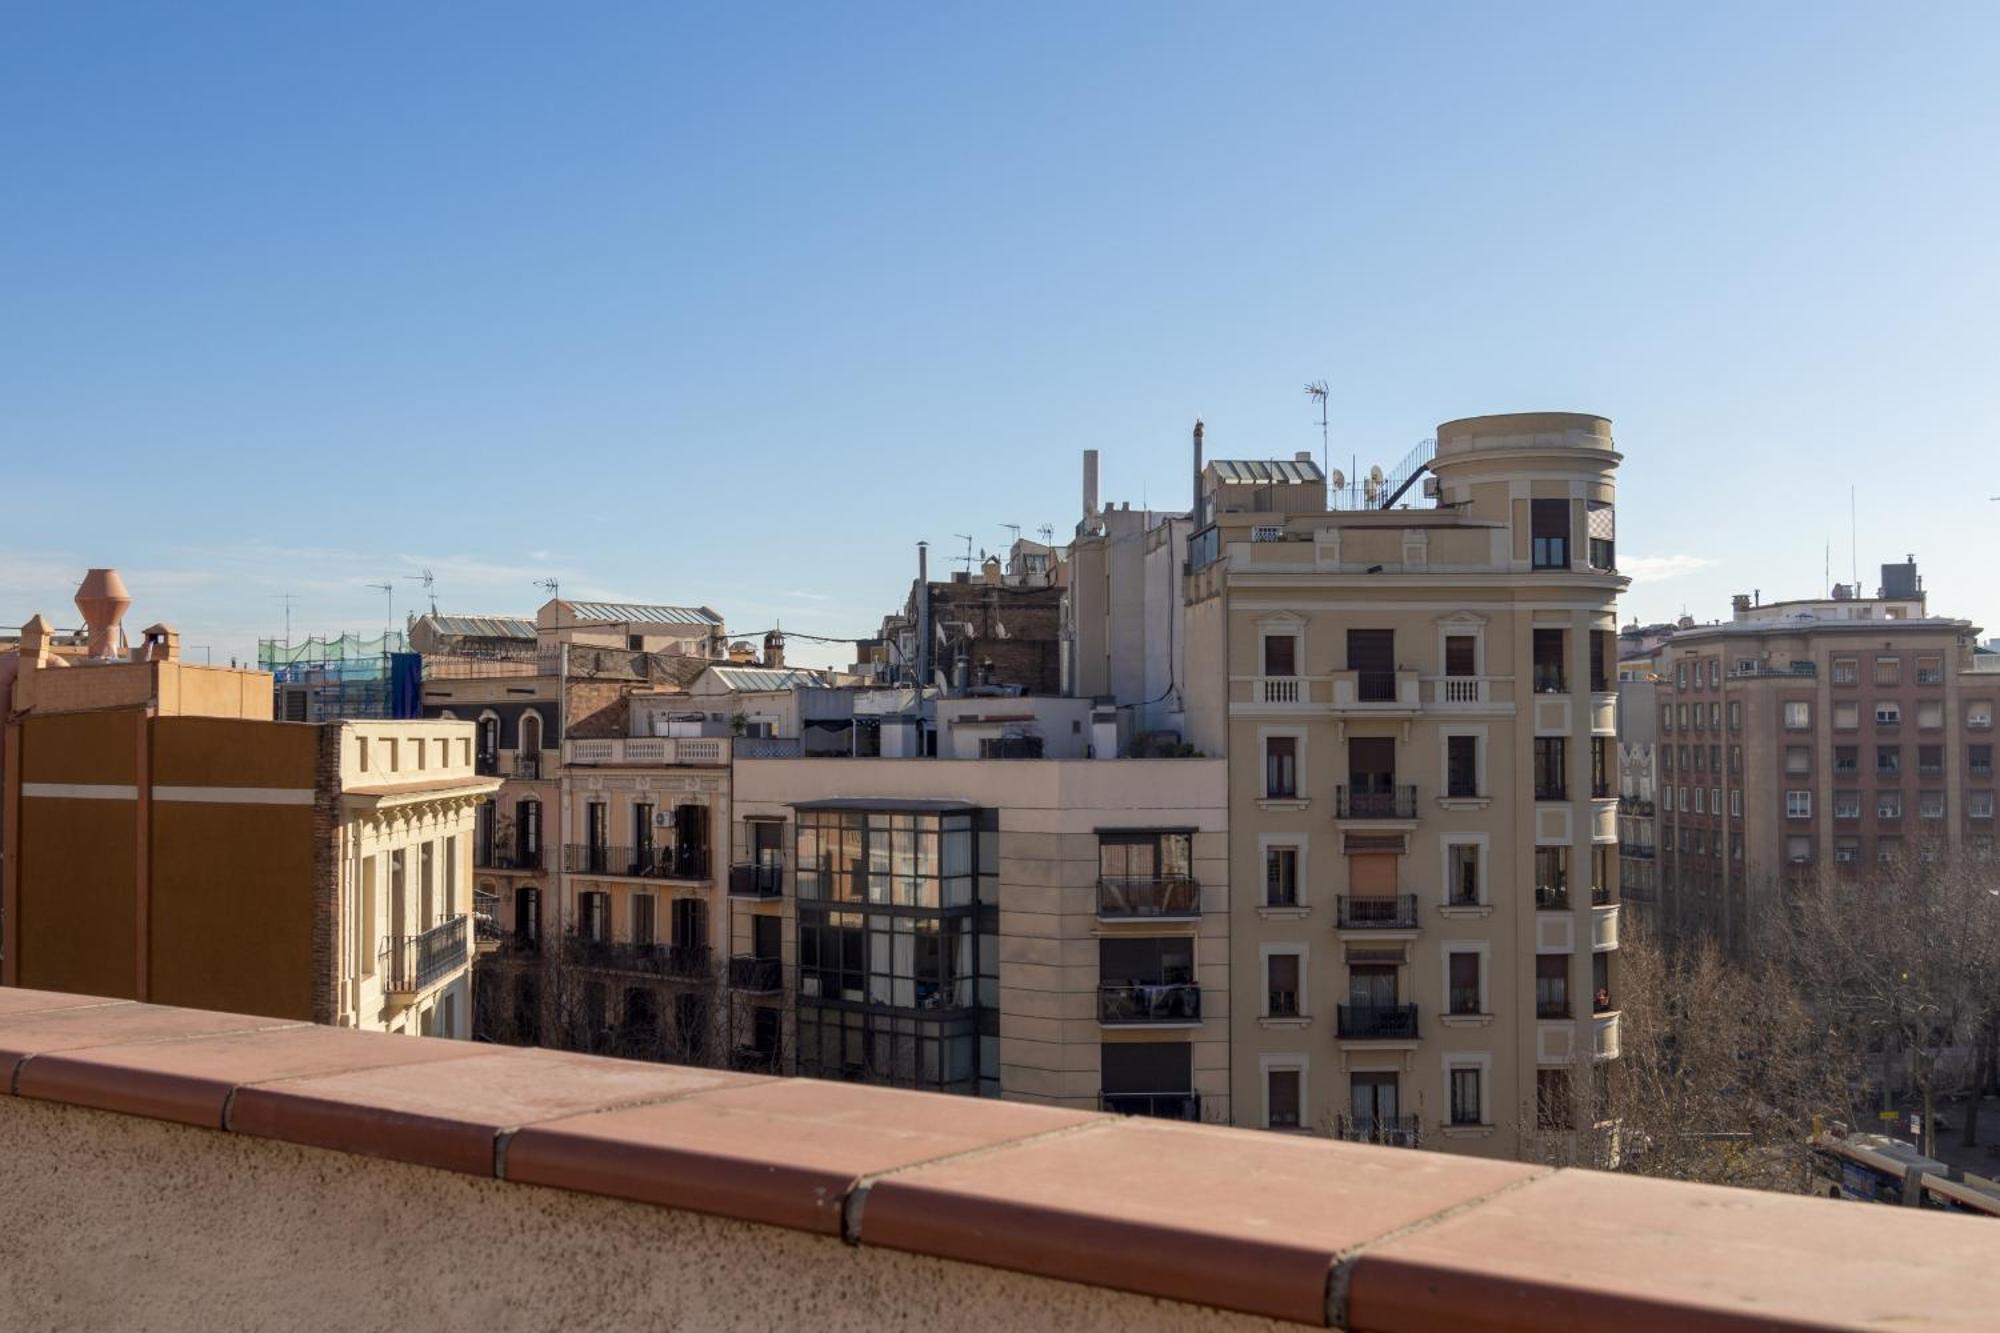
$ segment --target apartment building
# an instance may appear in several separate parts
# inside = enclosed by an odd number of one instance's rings
[[[1229,793],[1232,1103],[1237,1123],[1510,1157],[1527,1131],[1571,1125],[1590,1113],[1583,1088],[1618,1051],[1615,736],[1615,598],[1627,581],[1616,573],[1613,474],[1620,459],[1605,419],[1563,412],[1453,420],[1391,475],[1374,472],[1353,489],[1323,475],[1310,459],[1202,461],[1203,430],[1195,433],[1196,500],[1185,589],[1186,739],[1205,754],[1228,753]]]
[[[272,721],[272,677],[265,672],[186,663],[173,628],[154,624],[137,647],[126,644],[119,624],[130,599],[114,570],[92,570],[77,598],[91,631],[85,650],[56,652],[41,616],[26,625],[15,652],[0,657],[0,698],[6,720],[0,825],[6,934],[0,980],[12,985],[100,994],[387,1031],[463,1037],[470,1033],[470,875],[474,808],[500,784],[474,774],[472,724],[376,720],[307,724]]]
[[[732,1039],[740,1066],[1171,1118],[1229,1123],[1230,905],[1225,763],[1192,759],[738,759],[733,768],[729,931]]]
[[[2000,703],[2000,657],[1976,652],[1977,628],[1968,621],[1931,614],[1913,560],[1883,567],[1879,596],[1865,599],[1846,586],[1829,598],[1763,603],[1754,594],[1737,596],[1730,621],[1683,629],[1663,646],[1656,713],[1659,738],[1663,910],[1675,930],[1706,932],[1738,951],[1787,878],[1814,876],[1828,866],[1847,873],[1910,856],[1992,852],[1995,823],[1994,714]]]
[[[1617,690],[1617,714],[1620,872],[1618,887],[1626,923],[1639,924],[1656,935],[1662,933],[1659,850],[1660,844],[1659,747],[1657,683],[1649,668],[1637,671],[1621,661]]]

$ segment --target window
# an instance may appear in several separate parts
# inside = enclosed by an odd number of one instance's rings
[[[1833,770],[1836,776],[1852,776],[1858,773],[1858,745],[1834,746],[1834,757]]]
[[[1466,678],[1476,676],[1476,637],[1468,635],[1447,635],[1445,639],[1445,665],[1444,674],[1448,677]]]
[[[1265,676],[1290,677],[1297,675],[1296,649],[1298,640],[1294,634],[1265,634],[1263,642]]]
[[[1571,516],[1571,502],[1566,499],[1532,499],[1530,503],[1531,515],[1531,566],[1535,569],[1567,569],[1570,565],[1569,547]]]
[[[1874,683],[1878,685],[1897,685],[1901,683],[1902,670],[1901,657],[1892,655],[1880,655],[1875,658],[1874,669]]]
[[[1685,691],[1688,687],[1688,664],[1685,660],[1676,666],[1676,689]]]
[[[1298,792],[1297,752],[1298,742],[1296,737],[1276,736],[1265,738],[1265,797],[1276,799],[1296,799]]]
[[[1536,1071],[1536,1091],[1537,1127],[1544,1130],[1567,1130],[1573,1127],[1571,1080],[1569,1070],[1561,1068],[1543,1068]]]
[[[1297,1017],[1301,1014],[1300,1002],[1301,980],[1300,956],[1295,953],[1274,953],[1267,956],[1267,1014],[1273,1017]]]
[[[1920,656],[1916,659],[1915,677],[1917,685],[1937,685],[1943,683],[1942,659],[1935,656]]]
[[[1858,863],[1860,856],[1859,838],[1851,835],[1836,838],[1834,848],[1834,859],[1837,864],[1849,865]]]
[[[1722,814],[1722,793],[1720,787],[1710,787],[1710,812],[1718,816]]]
[[[1301,1071],[1296,1068],[1271,1068],[1266,1072],[1267,1088],[1266,1096],[1267,1126],[1272,1129],[1298,1128],[1301,1122]]]
[[[1742,818],[1742,792],[1740,788],[1733,788],[1729,794],[1730,816],[1737,818]]]
[[[1567,630],[1535,627],[1532,635],[1533,655],[1534,689],[1536,693],[1563,693],[1567,690],[1565,664],[1567,645]]]
[[[1889,701],[1877,701],[1874,711],[1874,719],[1877,727],[1895,727],[1900,725],[1900,708],[1897,703]]]
[[[1892,864],[1900,860],[1902,851],[1901,838],[1886,836],[1879,839],[1877,843],[1877,858],[1879,863]]]
[[[1562,737],[1536,737],[1534,743],[1535,799],[1540,800],[1567,800],[1565,763],[1566,739]]]
[[[1994,792],[1974,792],[1967,794],[1967,813],[1969,818],[1975,820],[1991,820],[1994,816]]]
[[[1538,1019],[1562,1019],[1570,1016],[1568,991],[1569,959],[1568,954],[1537,954],[1536,959],[1536,1010]]]
[[[1475,798],[1480,795],[1478,780],[1478,737],[1469,735],[1451,735],[1446,738],[1447,754],[1447,795],[1452,798]]]
[[[1858,820],[1861,814],[1861,793],[1857,791],[1836,791],[1833,796],[1833,817],[1837,820]]]
[[[1567,889],[1568,848],[1561,846],[1542,846],[1535,849],[1536,885],[1536,904],[1538,908],[1559,910],[1568,907]]]
[[[1791,819],[1806,819],[1811,817],[1812,802],[1810,790],[1793,789],[1786,792],[1786,816]]]
[[[1902,795],[1900,791],[1884,791],[1877,794],[1877,816],[1882,819],[1900,819],[1903,812]]]
[[[1586,521],[1589,563],[1595,570],[1615,571],[1615,511],[1611,503],[1602,501],[1587,501],[1586,506]]]
[[[1721,679],[1721,664],[1719,658],[1711,658],[1708,663],[1708,672],[1709,684],[1711,688],[1719,688]]]
[[[1990,729],[1993,724],[1993,704],[1988,701],[1973,701],[1966,704],[1966,724],[1969,729],[1983,730]]]
[[[1706,813],[1705,791],[1704,787],[1696,786],[1693,790],[1693,807],[1694,813],[1701,814]]]
[[[1729,730],[1736,731],[1741,730],[1741,722],[1742,714],[1740,701],[1731,701],[1728,705],[1728,710],[1727,714]]]
[[[1834,707],[1833,727],[1837,730],[1853,730],[1858,728],[1859,714],[1859,704],[1851,702],[1837,702]]]
[[[1453,843],[1448,848],[1448,889],[1450,903],[1455,906],[1472,906],[1481,903],[1480,866],[1480,846],[1475,843]]]
[[[1396,660],[1393,629],[1348,629],[1347,634],[1347,669],[1356,674],[1356,699],[1361,702],[1393,702],[1396,698]]]
[[[1938,729],[1943,727],[1943,701],[1931,700],[1929,701],[1920,701],[1918,705],[1917,726],[1923,729]]]
[[[1831,666],[1831,680],[1834,685],[1854,685],[1858,683],[1858,659],[1850,658],[1833,658]]]
[[[1670,774],[1675,771],[1675,752],[1673,746],[1661,746],[1660,751],[1660,757],[1662,772]]]
[[[1993,747],[1989,744],[1973,744],[1967,746],[1968,765],[1970,774],[1977,777],[1991,776],[1993,772]]]
[[[1676,705],[1677,722],[1679,730],[1684,731],[1689,730],[1688,704],[1683,703]]]
[[[1923,820],[1941,820],[1945,818],[1946,810],[1945,792],[1940,791],[1925,791],[1919,793],[1918,815]]]
[[[1730,774],[1741,774],[1743,770],[1743,753],[1741,745],[1733,745],[1730,752]]]
[[[1786,748],[1786,773],[1791,774],[1808,774],[1811,770],[1811,747],[1794,745]]]
[[[1898,775],[1901,771],[1900,746],[1876,746],[1876,773],[1880,776]]]
[[[1614,636],[1608,631],[1590,631],[1588,635],[1589,651],[1590,688],[1594,692],[1602,693],[1611,690],[1609,664],[1615,658]]]
[[[1476,1066],[1456,1066],[1450,1069],[1450,1118],[1453,1125],[1482,1125],[1482,1070]]]
[[[1919,776],[1935,777],[1944,775],[1944,753],[1942,745],[1921,745],[1917,747]]]
[[[1708,707],[1710,730],[1721,731],[1721,719],[1720,704],[1716,702],[1711,702]]]
[[[1612,795],[1610,748],[1614,738],[1594,735],[1591,739],[1592,769],[1592,796],[1597,799],[1609,799]]]
[[[1807,835],[1792,835],[1787,838],[1787,862],[1792,865],[1809,864],[1812,859],[1812,838]]]
[[[1783,725],[1788,730],[1804,730],[1810,727],[1810,703],[1803,701],[1787,701],[1783,706]]]
[[[1266,907],[1294,907],[1298,905],[1298,872],[1299,850],[1293,846],[1266,848]]]
[[[1448,1010],[1452,1015],[1477,1015],[1483,1013],[1480,978],[1480,954],[1472,951],[1453,951],[1448,956]]]

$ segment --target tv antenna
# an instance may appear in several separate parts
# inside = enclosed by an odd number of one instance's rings
[[[966,534],[952,534],[966,543],[966,554],[962,558],[969,576],[974,564],[973,549],[974,538]]]
[[[297,595],[286,592],[271,595],[283,603],[285,630],[285,645],[288,649],[291,645],[291,611],[292,605],[297,599]]]
[[[1054,529],[1052,524],[1044,523],[1037,530],[1044,545],[1052,545]],[[1993,497],[1999,500],[2000,497]]]
[[[1330,471],[1328,414],[1330,391],[1327,382],[1323,380],[1317,380],[1307,384],[1304,388],[1304,392],[1318,403],[1320,410],[1320,424],[1322,432],[1322,469],[1324,474]]]
[[[552,599],[559,599],[559,582],[554,576],[541,580],[535,581],[534,585],[545,590]]]
[[[387,600],[387,608],[385,624],[385,636],[393,627],[393,602],[394,582],[385,582],[383,583],[370,583],[365,586],[385,592]]]
[[[431,569],[425,568],[417,575],[407,575],[402,577],[406,580],[417,581],[422,584],[429,601],[430,612],[434,617],[437,613],[437,606],[434,589],[435,578]]]

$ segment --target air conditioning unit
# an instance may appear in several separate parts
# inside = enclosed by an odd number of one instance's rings
[[[653,823],[655,828],[668,828],[673,826],[674,820],[671,812],[656,810],[653,817]]]

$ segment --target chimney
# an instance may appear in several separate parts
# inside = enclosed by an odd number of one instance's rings
[[[142,630],[142,647],[139,655],[141,661],[177,661],[180,657],[179,633],[173,626],[162,623],[157,623]]]
[[[1731,597],[1734,619],[1743,620],[1747,619],[1751,606],[1751,597],[1747,594],[1736,594]]]
[[[1314,460],[1310,450],[1300,450],[1295,452],[1295,461],[1301,463],[1310,463]]]
[[[928,573],[928,542],[921,540],[918,544],[919,562],[919,574],[916,592],[917,641],[916,645],[915,684],[920,690],[929,684],[932,645],[931,614]]]
[[[784,659],[785,640],[781,632],[775,629],[765,634],[763,642],[763,665],[768,668],[783,668],[785,664]]]
[[[95,568],[88,571],[75,596],[75,602],[89,629],[89,656],[97,660],[119,657],[120,620],[132,601],[117,571],[109,568]]]
[[[1083,453],[1083,516],[1086,521],[1096,517],[1099,507],[1099,452],[1095,449],[1085,449]]]
[[[1203,469],[1203,449],[1205,428],[1202,420],[1198,418],[1193,427],[1193,501],[1191,511],[1194,529],[1204,527],[1201,487],[1201,476]]]

